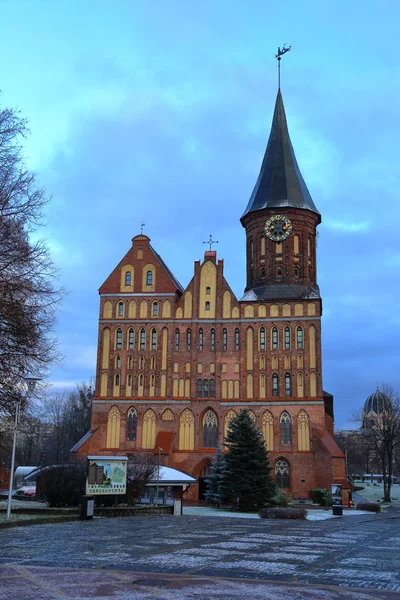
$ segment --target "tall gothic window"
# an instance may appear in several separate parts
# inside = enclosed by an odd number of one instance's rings
[[[290,349],[290,327],[286,326],[284,332],[284,338],[285,342],[284,345],[285,349]]]
[[[297,329],[297,348],[303,349],[303,329],[300,325]]]
[[[145,349],[146,341],[146,334],[144,329],[142,328],[140,331],[140,349],[143,350]]]
[[[152,315],[154,316],[158,316],[158,302],[156,301],[154,301],[152,305]]]
[[[190,351],[191,349],[191,329],[189,328],[187,329],[186,338],[187,350]]]
[[[239,330],[237,327],[235,330],[235,350],[239,350],[240,346],[240,335]]]
[[[278,329],[275,327],[273,327],[272,332],[272,349],[277,349],[278,347]]]
[[[151,338],[151,349],[154,350],[152,351],[157,350],[157,333],[156,329],[152,329]]]
[[[124,306],[123,302],[119,302],[118,305],[118,316],[122,317],[124,314]]]
[[[226,351],[227,349],[227,330],[225,327],[223,330],[223,350]]]
[[[129,329],[128,339],[128,343],[129,349],[133,349],[134,347],[134,331],[131,327],[131,329]]]
[[[283,459],[279,459],[275,465],[275,481],[277,486],[282,489],[290,489],[290,470],[289,463]]]
[[[131,284],[131,272],[129,271],[128,270],[125,274],[125,286],[130,286]]]
[[[116,347],[117,349],[121,349],[122,347],[122,329],[120,328],[118,328],[116,332]]]
[[[201,398],[202,396],[203,398],[203,381],[200,379],[198,379],[197,382],[197,397]]]
[[[152,285],[153,279],[153,274],[151,270],[149,270],[148,272],[147,270],[146,281],[146,285]]]
[[[211,350],[214,351],[215,349],[215,330],[213,327],[211,330]]]
[[[281,416],[280,420],[281,436],[281,443],[284,444],[291,444],[291,420],[289,414],[285,411],[284,411]]]
[[[177,351],[179,350],[180,340],[180,332],[178,328],[176,328],[175,333],[175,350]]]
[[[260,350],[265,350],[265,329],[266,328],[262,327],[260,329]]]
[[[199,349],[200,351],[203,350],[203,330],[201,327],[199,330]]]
[[[291,396],[291,378],[290,373],[286,373],[285,376],[285,392],[286,396]]]
[[[215,448],[217,445],[217,419],[216,415],[212,410],[208,410],[204,416],[203,421],[203,448]]]
[[[203,379],[203,397],[208,397],[209,395],[209,382],[206,378],[204,381]]]
[[[135,409],[131,408],[128,413],[127,422],[127,440],[132,441],[136,440],[137,422],[137,414]]]
[[[273,373],[272,378],[272,395],[274,396],[278,396],[279,394],[278,379],[278,375],[277,373]]]
[[[210,379],[209,382],[209,396],[211,397],[215,397],[215,381],[214,379]]]

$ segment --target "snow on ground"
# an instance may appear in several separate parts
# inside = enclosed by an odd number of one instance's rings
[[[356,487],[363,487],[364,489],[357,491],[357,495],[358,494],[370,502],[376,502],[383,503],[383,484],[373,483],[364,481],[364,483],[360,480],[356,480],[354,483]],[[392,500],[391,505],[400,505],[400,484],[393,484],[391,490],[392,496]]]
[[[259,519],[258,513],[243,513],[233,512],[226,510],[200,506],[183,506],[183,514],[187,516],[207,516],[222,517],[245,518],[252,518]],[[332,514],[332,510],[307,509],[307,520],[314,521],[319,521],[334,518],[341,518]],[[348,517],[354,515],[359,515],[366,514],[371,515],[372,513],[365,511],[361,511],[354,509],[343,509],[343,516]]]

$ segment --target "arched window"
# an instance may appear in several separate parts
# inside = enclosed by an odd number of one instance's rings
[[[120,317],[124,316],[124,306],[123,302],[119,302],[118,305],[118,316]]]
[[[106,448],[119,448],[120,438],[120,413],[119,409],[115,406],[113,406],[108,413],[107,431]]]
[[[187,350],[190,351],[191,349],[191,329],[189,328],[187,329],[186,338]]]
[[[131,408],[128,413],[127,420],[126,436],[128,441],[132,441],[136,440],[137,424],[137,413],[135,409]]]
[[[175,350],[178,351],[179,351],[180,339],[180,332],[179,328],[176,328],[175,333]]]
[[[134,330],[131,328],[130,327],[128,334],[128,345],[129,349],[133,349],[134,347]]]
[[[281,416],[280,420],[281,438],[281,443],[284,444],[291,444],[291,420],[289,414],[285,411],[284,411]]]
[[[205,310],[208,311],[210,310],[210,303],[211,302],[207,301],[205,303]]]
[[[290,349],[290,327],[288,326],[286,326],[284,330],[284,348],[286,349]]]
[[[117,349],[121,349],[122,347],[122,329],[120,328],[119,327],[116,331],[116,347]]]
[[[185,409],[180,416],[179,441],[179,450],[194,450],[194,422],[195,422],[193,413],[189,409]]]
[[[121,366],[121,360],[120,355],[117,355],[115,361],[115,367],[119,369]]]
[[[146,276],[146,285],[152,285],[153,281],[153,274],[151,270],[148,270]]]
[[[209,382],[209,396],[211,397],[215,397],[215,381],[214,379],[210,379]]]
[[[115,386],[119,386],[120,384],[120,375],[117,373],[115,376]]]
[[[144,369],[144,357],[142,356],[140,356],[139,361],[139,367],[140,369]]]
[[[277,373],[273,373],[272,378],[272,395],[274,396],[278,396],[279,394],[278,378],[278,374]]]
[[[290,373],[286,373],[285,376],[285,392],[286,396],[291,396],[291,378]]]
[[[152,314],[154,317],[158,316],[158,302],[156,301],[154,301],[152,305]]]
[[[222,348],[225,352],[227,349],[227,329],[225,328],[223,328],[223,348]]]
[[[307,414],[304,410],[301,410],[299,414],[297,419],[298,435],[298,451],[310,451],[310,422],[309,418]]]
[[[259,332],[260,338],[260,350],[265,350],[265,328],[263,327],[260,328],[260,334]]]
[[[206,379],[204,380],[203,381],[203,397],[208,397],[209,395],[209,383],[207,379]]]
[[[277,349],[278,347],[278,331],[277,327],[273,327],[272,330],[272,349]]]
[[[269,411],[265,411],[262,417],[262,431],[266,448],[269,451],[273,451],[274,444],[273,443],[274,439],[273,434],[273,416]]]
[[[240,346],[240,335],[239,330],[237,327],[235,330],[235,350],[239,350]]]
[[[210,295],[211,293],[211,289],[208,285],[206,288],[206,295]]]
[[[156,329],[152,329],[151,336],[151,348],[153,351],[157,350],[157,333]]]
[[[211,330],[211,350],[214,351],[215,349],[215,330],[213,327]]]
[[[125,286],[130,286],[131,284],[131,272],[129,271],[128,270],[125,274]]]
[[[144,415],[143,420],[142,443],[142,449],[153,449],[155,444],[156,434],[156,416],[152,409],[148,409]]]
[[[229,412],[225,415],[224,424],[224,440],[227,436],[229,427],[231,420],[237,416],[237,413],[232,409],[228,411]]]
[[[143,350],[145,349],[146,341],[146,334],[144,329],[142,328],[140,331],[140,349]]]
[[[132,357],[130,354],[128,357],[128,369],[132,369],[133,363]]]
[[[203,448],[215,448],[217,444],[217,419],[216,415],[212,410],[208,410],[204,416],[203,421]]]
[[[203,330],[201,327],[199,330],[199,349],[200,351],[203,350]]]
[[[297,348],[298,348],[302,349],[303,347],[304,340],[303,339],[303,329],[300,325],[297,329]]]
[[[202,396],[203,398],[203,383],[201,379],[198,379],[197,382],[197,397],[201,398]]]
[[[289,463],[283,459],[279,459],[275,465],[275,481],[277,486],[282,489],[290,489],[290,470]]]

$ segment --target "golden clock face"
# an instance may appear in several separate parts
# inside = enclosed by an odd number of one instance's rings
[[[265,224],[265,233],[268,238],[276,242],[280,242],[288,238],[292,231],[292,226],[291,222],[287,217],[280,215],[274,215],[267,220]]]

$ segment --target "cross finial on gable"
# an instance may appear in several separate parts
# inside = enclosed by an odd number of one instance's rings
[[[207,241],[203,241],[203,244],[209,244],[210,246],[210,252],[212,249],[212,244],[216,244],[220,242],[218,241],[212,240],[212,234],[210,234],[210,239]]]

